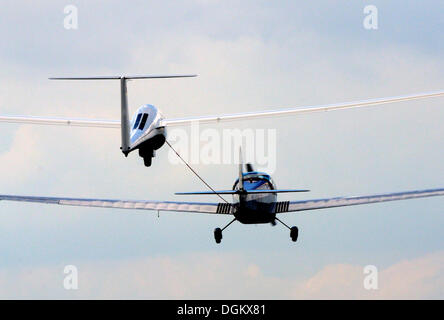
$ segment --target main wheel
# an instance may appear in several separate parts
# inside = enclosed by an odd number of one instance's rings
[[[150,167],[152,163],[152,159],[154,156],[154,151],[151,149],[147,147],[143,147],[145,148],[139,148],[139,156],[143,158],[144,162],[144,164],[146,167]]]
[[[142,159],[144,159],[144,164],[146,167],[150,167],[152,163],[152,157],[150,156],[146,156]]]
[[[294,226],[292,228],[291,226],[290,232],[290,236],[293,242],[296,242],[298,237],[298,228]]]
[[[216,243],[220,243],[222,239],[222,230],[220,228],[216,228],[214,231],[214,236]]]

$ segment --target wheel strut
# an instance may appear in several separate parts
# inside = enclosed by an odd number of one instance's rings
[[[290,237],[294,243],[295,241],[296,243],[298,236],[298,228],[296,226],[290,227],[279,219],[278,218],[274,218],[283,225],[290,230]]]
[[[235,218],[230,222],[225,226],[225,227],[221,229],[222,228],[216,228],[214,231],[214,236],[216,243],[220,243],[222,239],[222,231],[224,230],[233,223],[233,222],[237,220],[237,218]]]

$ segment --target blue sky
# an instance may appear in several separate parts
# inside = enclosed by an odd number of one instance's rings
[[[196,79],[129,83],[131,110],[145,103],[155,104],[169,117],[258,110],[270,107],[303,106],[443,89],[443,5],[435,1],[339,1],[295,2],[191,0],[182,2],[106,1],[40,2],[38,7],[23,2],[3,1],[0,13],[0,99],[1,113],[115,119],[119,117],[118,83],[71,83],[47,81],[47,76],[150,73],[199,73]],[[222,245],[213,244],[212,229],[225,224],[227,218],[180,213],[163,213],[159,218],[151,212],[62,207],[2,202],[0,213],[0,297],[7,298],[277,298],[428,298],[443,298],[444,278],[443,199],[437,198],[329,210],[284,216],[286,223],[300,226],[300,238],[296,244],[290,242],[287,230],[281,227],[232,225],[225,233]],[[352,195],[440,187],[444,185],[442,136],[444,111],[442,98],[369,109],[231,124],[214,128],[260,128],[277,130],[277,169],[273,177],[281,188],[310,188],[312,192],[296,198]],[[1,193],[85,197],[173,200],[175,192],[205,188],[184,166],[169,164],[166,148],[161,150],[148,170],[135,154],[126,159],[119,153],[120,136],[115,130],[79,128],[36,127],[2,124],[0,155]],[[196,169],[218,190],[231,186],[236,174],[236,165],[196,165]],[[367,293],[362,287],[362,267],[371,263],[380,269],[380,291]],[[79,291],[65,291],[62,286],[64,266],[70,263],[79,267]],[[362,27],[364,5],[375,4],[379,11],[379,29],[371,32]],[[70,3],[79,8],[79,30],[63,29],[63,8]],[[216,200],[203,197],[188,200]]]

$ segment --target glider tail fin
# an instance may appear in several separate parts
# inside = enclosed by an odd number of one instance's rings
[[[154,79],[177,78],[193,77],[197,76],[193,74],[187,75],[145,75],[123,76],[102,76],[80,77],[52,77],[48,79],[53,80],[120,80],[121,104],[121,149],[123,153],[127,156],[130,151],[130,122],[128,112],[127,82],[127,80],[146,79]]]

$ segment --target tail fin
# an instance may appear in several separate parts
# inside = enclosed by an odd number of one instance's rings
[[[122,152],[127,156],[130,151],[130,127],[128,111],[127,84],[126,86],[127,80],[140,79],[154,79],[175,78],[194,77],[198,75],[136,75],[134,76],[104,76],[82,77],[53,77],[48,79],[53,80],[120,80],[121,100],[121,135],[122,139],[121,148]]]
[[[239,190],[244,190],[243,177],[243,166],[242,151],[240,146],[239,151],[239,185]]]

